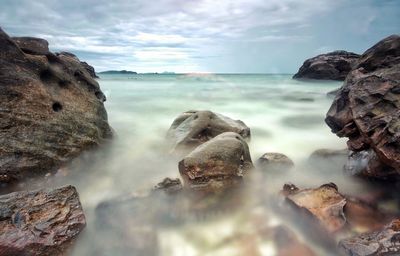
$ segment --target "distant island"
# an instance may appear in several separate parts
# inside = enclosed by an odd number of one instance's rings
[[[99,74],[138,74],[138,73],[134,71],[122,70],[111,70],[107,71],[99,72]]]

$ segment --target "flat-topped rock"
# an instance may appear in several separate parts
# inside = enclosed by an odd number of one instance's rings
[[[66,255],[67,251],[73,242],[86,225],[85,217],[80,203],[78,194],[75,188],[71,186],[67,186],[52,190],[41,190],[16,192],[0,196],[0,255],[41,255],[45,256]]]
[[[207,141],[224,132],[234,132],[239,134],[243,139],[250,139],[250,128],[245,125],[242,121],[229,118],[220,114],[209,111],[197,111],[188,111],[183,113],[174,120],[167,133],[167,138],[171,145],[172,151],[178,151],[189,152],[199,145]]]
[[[107,115],[104,105],[105,97],[98,84],[91,76],[77,58],[65,55],[55,55],[49,52],[43,55],[48,43],[43,40],[28,38],[17,38],[18,42],[16,42],[0,29],[0,183],[7,183],[20,180],[54,171],[84,151],[99,146],[111,138],[112,132],[107,120]],[[40,46],[33,46],[36,42]]]
[[[360,56],[355,53],[344,51],[336,51],[325,54],[322,54],[312,58],[306,60],[300,68],[298,72],[292,78],[299,79],[308,79],[331,80],[336,80],[343,81],[351,70]]]

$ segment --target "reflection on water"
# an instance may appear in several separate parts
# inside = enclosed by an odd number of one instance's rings
[[[123,249],[110,252],[101,248],[122,239],[128,239],[123,243],[130,244],[138,232],[142,240],[139,244],[153,243],[161,255],[276,255],[277,251],[270,228],[263,228],[287,222],[274,212],[270,196],[277,195],[285,182],[292,182],[301,187],[317,186],[327,182],[336,182],[341,192],[356,193],[363,187],[343,175],[340,166],[325,166],[330,171],[310,169],[305,162],[312,151],[321,148],[342,149],[346,143],[331,133],[322,120],[332,101],[325,94],[341,85],[336,82],[297,82],[288,75],[208,75],[204,76],[190,75],[105,75],[98,81],[107,97],[106,106],[110,123],[116,134],[114,141],[106,147],[75,161],[62,179],[55,179],[53,186],[69,183],[77,187],[87,217],[88,227],[80,237],[72,255],[128,254]],[[244,122],[251,128],[252,136],[249,146],[254,163],[264,152],[280,152],[289,156],[296,163],[296,168],[290,172],[259,178],[254,173],[248,180],[243,202],[236,206],[236,210],[213,211],[203,216],[193,215],[190,211],[184,219],[170,225],[150,223],[150,231],[143,228],[138,231],[137,222],[132,222],[132,215],[146,214],[146,210],[140,211],[129,209],[114,211],[108,216],[128,229],[122,232],[111,229],[107,233],[99,231],[94,210],[100,202],[113,198],[128,197],[134,193],[147,191],[165,177],[178,178],[179,174],[177,164],[180,159],[167,154],[168,150],[164,145],[166,132],[174,118],[182,112],[192,109],[211,110]],[[162,212],[169,207],[159,198],[151,203],[158,204]],[[184,201],[177,205],[178,209],[190,208],[190,202]],[[306,241],[317,250],[321,250],[311,242]],[[297,232],[296,226],[292,232]]]

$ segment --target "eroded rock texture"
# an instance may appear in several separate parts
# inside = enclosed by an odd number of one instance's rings
[[[381,163],[386,166],[386,172],[391,173],[393,169],[400,172],[400,36],[396,35],[392,35],[379,42],[362,55],[354,68],[349,74],[343,86],[338,92],[325,120],[334,133],[341,137],[349,137],[348,144],[349,149],[356,152],[372,149]],[[370,176],[374,176],[373,170],[369,172]],[[383,176],[381,172],[375,176]]]
[[[185,157],[179,164],[179,171],[184,181],[184,186],[192,190],[197,190],[211,192],[218,192],[230,188],[235,187],[242,182],[242,178],[245,173],[253,167],[247,143],[239,134],[231,132],[227,132],[221,134],[199,146]]]
[[[322,54],[312,58],[306,60],[300,68],[299,71],[292,77],[298,79],[302,78],[311,79],[334,80],[344,80],[349,72],[350,72],[353,66],[360,56],[360,55],[351,52],[341,51],[335,51],[326,54]]]
[[[340,241],[339,246],[340,251],[344,255],[358,256],[381,255],[400,255],[400,219],[396,219],[387,226],[382,230],[364,234],[354,237],[346,239]]]
[[[16,192],[0,196],[0,255],[42,255],[47,256],[62,255],[66,255],[67,250],[79,233],[82,231],[86,224],[85,218],[76,189],[70,185],[52,190],[43,190]]]
[[[217,113],[214,113],[210,111],[188,111],[183,113],[174,120],[168,131],[167,136],[173,150],[188,152],[192,150],[199,145],[207,141],[224,132],[234,132],[240,134],[245,139],[250,139],[250,128],[246,126],[241,120],[235,120]]]
[[[48,51],[48,44],[45,40],[36,38],[10,38],[5,32],[0,29],[0,183],[16,181],[42,173],[46,173],[56,169],[83,151],[103,143],[107,139],[111,137],[111,129],[108,124],[106,111],[104,107],[105,96],[100,89],[99,85],[91,76],[76,56],[69,54],[60,54],[56,55]]]

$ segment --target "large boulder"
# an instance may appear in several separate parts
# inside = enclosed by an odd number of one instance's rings
[[[245,125],[242,121],[229,118],[220,114],[209,111],[186,111],[176,118],[173,122],[167,133],[167,138],[171,145],[173,152],[174,150],[187,152],[193,149],[199,145],[207,141],[224,132],[235,132],[245,139],[250,139],[250,128]]]
[[[312,58],[306,60],[300,68],[298,72],[292,77],[298,79],[310,79],[333,80],[344,80],[360,56],[360,55],[351,52],[341,51],[336,51],[325,54],[322,54]]]
[[[52,190],[41,190],[16,192],[0,196],[0,255],[41,255],[45,256],[62,255],[66,255],[67,250],[86,225],[85,217],[80,203],[78,194],[75,188],[71,186],[67,186]]]
[[[179,171],[183,179],[185,187],[191,190],[209,192],[213,193],[223,191],[227,189],[236,187],[240,184],[245,173],[250,170],[253,166],[250,155],[248,146],[244,139],[239,134],[231,132],[227,132],[221,134],[199,146],[185,157],[179,164]]]
[[[348,144],[349,149],[356,152],[372,149],[379,160],[383,164],[400,172],[400,60],[400,35],[392,35],[382,40],[364,53],[346,79],[344,84],[337,94],[325,120],[332,131],[340,137],[349,137]]]
[[[55,170],[83,151],[100,145],[113,135],[107,120],[107,115],[104,105],[105,97],[98,84],[90,75],[86,69],[76,57],[65,55],[55,55],[48,52],[47,43],[44,39],[18,38],[16,42],[0,29],[0,183],[7,183],[25,178]]]

